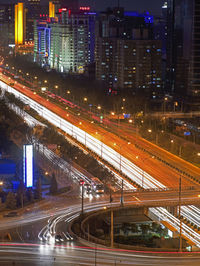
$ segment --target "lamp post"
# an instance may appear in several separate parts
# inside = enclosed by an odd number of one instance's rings
[[[141,168],[142,172],[142,181],[141,179],[142,183],[141,186],[142,184],[142,189],[144,189],[144,176],[145,178],[144,174],[144,170],[142,169]],[[143,163],[151,158],[141,158],[141,159]],[[136,156],[136,159],[139,159],[139,156]],[[154,156],[150,157],[153,158],[154,158]]]
[[[81,214],[83,217],[84,207],[84,182],[85,184],[84,180],[80,180],[81,190]]]
[[[123,208],[124,202],[123,192],[124,188],[124,179],[122,179],[122,183],[121,192],[121,197],[120,202],[121,200],[121,205]]]
[[[103,154],[103,143],[102,139],[105,134],[107,134],[107,132],[106,132],[102,134],[100,134],[101,150],[101,156],[100,154],[101,158],[102,160]]]
[[[180,228],[179,243],[179,252],[182,252],[182,236],[181,238],[182,234],[182,228],[181,213],[181,195],[182,197],[181,192],[182,194],[181,187],[181,180],[182,182],[181,177],[180,175],[179,184],[179,214]]]
[[[120,157],[119,160],[120,158],[119,165],[119,169],[121,173],[121,161],[122,163],[121,156],[121,146],[116,144],[115,142],[114,145],[114,146],[118,146],[120,149],[120,154],[119,152]]]
[[[114,227],[113,222],[114,224],[113,217],[113,210],[111,207],[111,248],[113,248],[114,244]]]
[[[92,117],[92,106],[94,105],[90,104],[89,103],[90,116],[91,119]]]

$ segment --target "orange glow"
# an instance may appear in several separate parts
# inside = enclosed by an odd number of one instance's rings
[[[24,5],[23,3],[19,3],[15,5],[15,44],[18,45],[23,44],[24,40]]]
[[[55,16],[55,5],[51,0],[49,3],[49,16],[50,18],[54,18]]]

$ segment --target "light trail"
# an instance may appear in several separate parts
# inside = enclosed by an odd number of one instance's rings
[[[30,107],[37,111],[39,115],[43,117],[55,126],[59,128],[65,132],[69,135],[76,138],[77,141],[87,146],[90,150],[94,152],[112,165],[117,169],[120,170],[135,182],[142,186],[143,181],[143,188],[157,188],[157,187],[161,188],[165,188],[165,186],[145,172],[138,167],[130,161],[124,157],[119,154],[119,153],[102,142],[84,131],[65,120],[43,106],[8,85],[1,81],[0,82],[0,86],[4,89],[13,94],[22,101],[26,104],[30,105]]]
[[[136,183],[142,185],[144,179],[143,187],[146,188],[166,188],[166,187],[147,173],[138,167],[130,161],[114,150],[102,142],[90,135],[86,132],[70,123],[57,115],[40,104],[31,99],[5,83],[0,80],[0,87],[6,90],[14,95],[39,113],[39,115],[43,117],[51,123],[73,137],[75,136],[78,142],[82,143],[89,148],[89,149],[97,154],[114,166],[116,169],[120,170]],[[189,239],[199,247],[200,247],[200,239],[195,235],[199,235],[196,232],[184,224],[183,225],[184,229],[183,232]],[[171,215],[168,211],[163,208],[154,208],[153,211],[154,213],[159,210],[161,216],[164,211],[166,216],[170,222],[178,230],[177,218]],[[190,210],[185,207],[186,211],[190,212]],[[180,227],[180,221],[178,222]]]

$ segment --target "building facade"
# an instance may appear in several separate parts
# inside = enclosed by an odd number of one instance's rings
[[[25,41],[26,35],[26,12],[25,7],[23,2],[19,2],[19,3],[15,5],[15,44],[16,46],[21,45],[23,45]]]
[[[162,53],[162,45],[161,41],[153,40],[152,22],[152,18],[148,13],[148,17],[144,14],[140,15],[134,12],[124,12],[122,8],[118,8],[101,15],[97,23],[96,32],[96,49],[95,53],[96,59],[96,77],[97,79],[105,82],[109,88],[130,90],[134,92],[140,91],[144,91],[148,94],[156,95],[161,89],[162,83],[161,77],[162,77],[161,63]]]
[[[95,38],[94,34],[95,24],[95,13],[82,11],[74,12],[66,8],[61,8],[55,19],[51,19],[47,21],[38,21],[35,25],[35,40],[34,57],[37,62],[44,64],[46,63],[50,68],[55,69],[60,72],[69,73],[84,73],[86,66],[94,62],[94,54]]]
[[[174,83],[174,92],[178,95],[183,96],[187,100],[188,104],[195,108],[199,108],[200,98],[200,30],[200,0],[168,0],[168,25],[172,26],[169,28],[168,45],[171,48],[168,55],[167,60],[168,65],[171,70],[170,72],[174,72],[174,75],[171,75],[171,82]]]
[[[14,26],[14,5],[12,4],[0,4],[0,45],[4,47],[10,45],[8,44],[13,44],[15,43]]]

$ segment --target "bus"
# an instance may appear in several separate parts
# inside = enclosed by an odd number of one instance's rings
[[[96,177],[92,178],[91,179],[91,183],[92,189],[95,193],[100,194],[104,193],[104,184]]]

